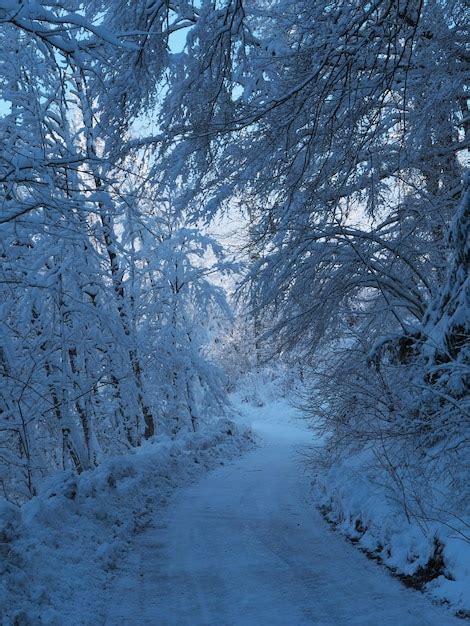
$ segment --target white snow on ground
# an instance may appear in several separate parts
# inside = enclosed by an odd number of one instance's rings
[[[62,473],[46,482],[42,493],[20,509],[0,502],[0,622],[3,626],[52,625],[56,626],[86,624],[96,626],[104,623],[107,603],[117,601],[106,589],[111,579],[128,576],[126,558],[130,550],[133,557],[145,558],[145,535],[141,532],[149,523],[155,532],[163,506],[175,488],[191,483],[210,469],[254,446],[249,431],[225,419],[197,433],[184,435],[173,440],[161,437],[123,456],[108,460],[95,470],[78,477]]]
[[[155,516],[145,531],[136,537],[127,563],[121,567],[108,591],[106,625],[217,626],[448,626],[462,623],[441,606],[433,606],[425,596],[407,588],[332,531],[314,508],[311,498],[310,472],[301,461],[303,452],[312,439],[304,423],[293,418],[291,407],[279,400],[262,408],[246,407],[246,414],[261,441],[261,446],[229,464],[212,472],[196,484],[178,491],[165,511]]]
[[[431,598],[450,603],[455,611],[459,611],[463,614],[470,614],[470,557],[469,520],[457,515],[441,515],[434,520],[418,520],[411,516],[407,518],[403,506],[386,493],[386,482],[371,453],[366,450],[339,461],[328,469],[318,471],[316,477],[315,501],[323,508],[326,517],[342,533],[357,543],[363,549],[377,557],[396,572],[408,576],[415,575],[420,568],[425,568],[435,552],[435,540],[438,540],[444,563],[444,573],[425,585],[424,589]]]
[[[53,625],[168,626],[446,626],[463,624],[444,607],[432,605],[427,597],[406,587],[331,530],[314,507],[311,490],[311,468],[304,463],[313,435],[285,401],[279,400],[255,407],[242,403],[245,422],[251,423],[260,445],[239,458],[240,450],[252,447],[249,430],[223,419],[213,430],[172,441],[163,439],[126,456],[108,461],[99,468],[78,478],[60,476],[49,482],[41,496],[24,506],[21,515],[11,507],[3,510],[0,543],[2,551],[0,605],[3,609],[3,625],[49,624]],[[223,464],[229,456],[237,460]]]

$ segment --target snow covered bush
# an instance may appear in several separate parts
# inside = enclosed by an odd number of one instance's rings
[[[363,547],[400,574],[406,582],[427,590],[437,599],[449,602],[463,615],[468,615],[470,608],[470,532],[468,468],[470,464],[468,437],[470,417],[470,292],[469,288],[470,248],[470,197],[467,178],[464,197],[451,225],[449,237],[449,267],[446,280],[429,305],[420,330],[415,335],[384,340],[369,353],[353,342],[335,358],[332,352],[328,353],[329,364],[319,376],[317,388],[305,397],[308,412],[316,417],[328,441],[317,459],[324,469],[317,472],[318,499],[327,518]],[[357,354],[362,354],[362,367],[358,367]],[[327,395],[318,396],[319,385]]]

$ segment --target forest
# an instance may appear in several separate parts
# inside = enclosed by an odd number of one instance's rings
[[[249,432],[235,420],[234,398],[253,415],[287,399],[308,426],[307,474],[314,485],[312,504],[326,521],[410,584],[424,590],[462,617],[470,616],[470,174],[469,9],[462,0],[13,0],[0,0],[0,558],[0,605],[5,605],[5,624],[277,624],[266,616],[194,621],[114,617],[95,621],[59,613],[60,600],[41,600],[28,587],[27,550],[51,522],[35,513],[56,491],[89,486],[106,475],[139,465],[157,481],[175,468],[174,488],[193,481],[182,457],[197,449],[195,464],[213,467],[213,456],[233,458],[258,445],[256,427]],[[324,621],[320,624],[406,624],[372,617],[370,622]],[[279,624],[317,624],[310,618],[289,617]],[[442,616],[434,621],[409,621],[410,626],[447,623]],[[52,618],[42,606],[48,602],[58,613]]]

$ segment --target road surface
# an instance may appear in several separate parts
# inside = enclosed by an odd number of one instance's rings
[[[303,423],[290,417],[287,409],[271,416],[260,408],[259,417],[252,423],[262,445],[244,456],[210,473],[198,483],[179,491],[164,512],[159,512],[151,526],[136,538],[135,545],[122,573],[117,576],[108,603],[107,625],[205,626],[462,626],[463,622],[453,616],[444,608],[431,605],[429,599],[407,588],[331,530],[317,512],[310,496],[310,480],[301,453],[312,439]]]

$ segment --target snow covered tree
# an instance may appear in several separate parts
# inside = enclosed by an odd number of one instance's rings
[[[2,300],[0,347],[0,478],[5,496],[18,500],[35,494],[41,478],[55,469],[71,468],[78,473],[95,466],[105,455],[120,452],[154,436],[157,425],[167,432],[175,427],[196,429],[203,405],[205,415],[223,404],[220,374],[209,362],[204,331],[212,307],[224,306],[222,292],[205,279],[212,270],[193,263],[211,246],[221,258],[221,249],[195,229],[186,229],[180,214],[166,208],[167,224],[157,209],[144,215],[142,189],[149,193],[149,185],[141,185],[139,145],[134,141],[136,116],[153,103],[167,62],[166,45],[171,34],[191,22],[192,9],[181,1],[182,16],[166,3],[151,10],[146,4],[65,2],[0,4],[2,88],[0,176],[2,200],[0,215],[0,285]]]
[[[276,340],[279,350],[292,349],[314,364],[320,350],[335,348],[330,370],[321,372],[330,381],[322,408],[327,427],[337,433],[337,443],[375,442],[378,455],[385,459],[386,442],[399,441],[409,452],[418,439],[424,448],[433,439],[420,436],[428,428],[420,411],[414,412],[428,392],[423,387],[423,376],[430,382],[445,365],[430,375],[438,359],[453,371],[442,377],[458,381],[463,395],[469,393],[462,379],[467,330],[461,319],[469,313],[450,298],[462,298],[463,262],[447,277],[449,252],[447,233],[462,194],[468,135],[468,56],[465,46],[469,33],[464,3],[459,0],[414,2],[395,0],[384,2],[298,2],[291,4],[258,1],[248,4],[238,2],[204,3],[195,26],[189,31],[186,50],[171,67],[170,87],[159,121],[169,137],[162,149],[167,180],[186,180],[184,200],[192,199],[195,212],[206,217],[237,202],[251,219],[253,307],[273,320],[269,341]],[[452,332],[445,321],[455,305],[459,313]],[[445,326],[447,338],[440,337],[431,362],[426,356]],[[464,241],[469,224],[459,218],[459,240]],[[453,426],[461,422],[464,406],[460,398]],[[444,357],[454,343],[460,357]]]
[[[150,189],[146,189],[137,211],[129,214],[134,224],[126,224],[125,231],[132,234],[125,247],[133,257],[135,292],[140,294],[139,299],[133,298],[139,343],[146,358],[145,377],[157,403],[157,411],[160,427],[166,431],[195,430],[212,415],[219,414],[225,403],[225,386],[222,372],[213,363],[208,352],[212,337],[217,331],[217,319],[229,319],[231,314],[222,288],[212,281],[210,276],[221,277],[232,270],[232,265],[225,260],[223,249],[217,241],[199,230],[186,226],[187,218],[173,207],[170,198],[153,197]]]

